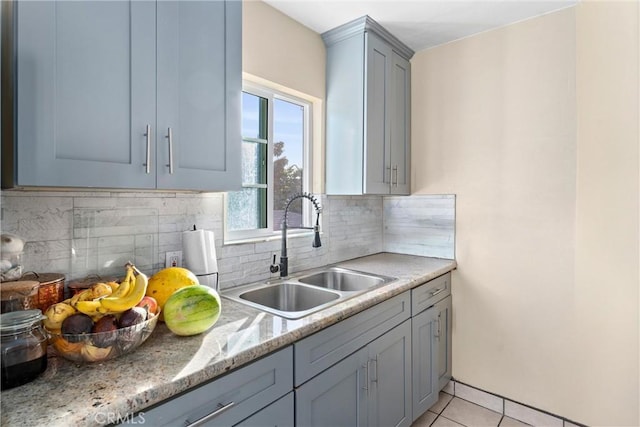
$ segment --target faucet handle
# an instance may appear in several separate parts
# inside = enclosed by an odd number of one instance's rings
[[[277,264],[276,263],[276,254],[273,254],[273,261],[271,266],[270,267],[270,272],[272,273],[276,273],[280,270],[280,266]]]

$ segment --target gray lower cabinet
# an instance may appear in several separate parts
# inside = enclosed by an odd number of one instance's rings
[[[410,104],[410,59],[414,52],[368,16],[360,18],[322,34],[327,49],[326,190],[327,194],[410,194]]]
[[[3,32],[3,60],[15,61],[15,67],[7,67],[8,76],[3,75],[2,95],[12,97],[12,121],[3,123],[3,187],[20,186],[91,187],[147,189],[222,190],[240,188],[240,166],[241,26],[241,2],[236,0],[206,2],[184,1],[47,1],[3,2],[3,17],[11,30]]]
[[[451,378],[452,372],[451,366],[452,358],[451,328],[452,316],[452,298],[449,294],[441,295],[438,301],[425,310],[412,317],[412,348],[413,402],[412,407],[414,420],[428,410],[438,399],[439,392]],[[445,281],[440,278],[438,286],[442,285]],[[414,290],[417,294],[423,292]]]
[[[411,402],[411,332],[410,319],[401,324],[301,386],[296,391],[296,426],[410,426],[412,421]]]
[[[407,320],[373,342],[368,346],[369,352],[369,363],[368,367],[370,396],[368,425],[381,427],[394,426],[410,426],[412,422],[412,379],[411,354],[412,350],[411,335],[411,321]]]
[[[296,389],[296,426],[344,426],[363,427],[367,426],[367,409],[368,397],[366,368],[368,361],[368,352],[367,348],[362,348],[303,385]]]
[[[255,421],[265,425],[291,426],[293,406],[290,400],[276,401],[289,393],[290,399],[293,386],[293,350],[290,346],[201,386],[197,387],[167,401],[140,412],[137,416],[128,420],[128,424],[143,424],[155,426],[173,426],[182,425],[215,426],[252,425]],[[265,423],[251,416],[265,410]],[[272,408],[268,406],[274,402],[277,406]]]
[[[408,426],[412,423],[411,374],[411,349],[410,292],[405,292],[342,321],[294,344],[295,359],[296,411],[296,426]]]

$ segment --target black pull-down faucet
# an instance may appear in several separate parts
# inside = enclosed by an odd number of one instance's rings
[[[280,258],[280,263],[276,265],[275,261],[276,255],[270,268],[271,273],[280,272],[280,277],[284,277],[288,276],[288,266],[287,243],[287,228],[288,230],[287,220],[288,210],[291,203],[300,198],[305,198],[313,203],[316,213],[316,221],[315,226],[310,229],[314,229],[314,238],[312,247],[317,248],[321,246],[319,227],[319,219],[321,211],[321,207],[315,196],[305,192],[295,195],[287,201],[282,222],[282,242]]]

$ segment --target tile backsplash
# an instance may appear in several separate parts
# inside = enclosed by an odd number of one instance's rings
[[[81,278],[91,274],[120,275],[123,263],[130,259],[148,273],[163,268],[166,251],[182,250],[182,232],[192,228],[194,224],[200,229],[212,230],[215,235],[221,288],[229,287],[270,278],[269,268],[273,255],[280,252],[280,239],[238,244],[223,244],[224,193],[33,191],[12,191],[1,192],[2,233],[14,233],[26,240],[23,262],[26,271],[65,273],[68,279]],[[364,196],[326,196],[322,195],[323,213],[321,217],[322,248],[311,248],[312,236],[288,236],[290,272],[294,272],[384,251],[453,258],[453,196],[420,196],[398,197]],[[408,221],[414,224],[412,230],[400,225]],[[429,221],[424,215],[437,215]],[[429,235],[436,233],[438,237],[430,240]],[[430,243],[438,249],[427,250]],[[449,218],[441,217],[446,212]]]
[[[412,196],[390,196],[384,198],[384,219],[383,244],[384,251],[449,259],[455,258],[455,195],[414,195]]]

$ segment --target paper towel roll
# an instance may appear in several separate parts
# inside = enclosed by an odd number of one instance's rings
[[[198,275],[209,274],[218,272],[214,234],[212,231],[204,230],[193,230],[183,232],[183,251],[185,266],[195,274]]]

